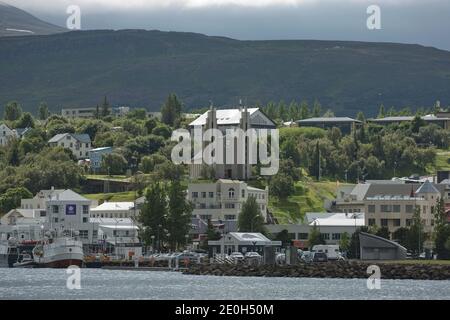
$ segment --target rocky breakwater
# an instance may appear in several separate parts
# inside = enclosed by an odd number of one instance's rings
[[[308,263],[300,263],[296,265],[269,265],[251,266],[243,264],[231,265],[233,264],[204,264],[192,265],[183,273],[194,275],[238,276],[284,277],[302,277],[325,278],[367,278],[370,274],[367,273],[367,268],[371,265],[376,265],[380,267],[381,275],[381,279],[405,279],[428,280],[450,280],[450,264],[414,264],[394,263],[372,262],[372,263],[352,261],[340,261],[338,262]]]

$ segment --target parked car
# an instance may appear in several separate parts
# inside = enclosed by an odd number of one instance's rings
[[[286,264],[286,255],[284,253],[281,253],[277,254],[275,258],[275,262],[280,265]]]
[[[309,251],[303,251],[302,253],[301,260],[305,262],[310,262],[312,257],[312,253]]]
[[[237,262],[240,262],[244,260],[245,259],[243,254],[240,252],[233,252],[230,254],[230,258]]]
[[[248,252],[245,254],[245,258],[247,259],[252,258],[256,258],[260,259],[262,258],[260,254],[256,252]]]
[[[328,260],[344,260],[344,258],[341,253],[338,245],[314,245],[312,249],[313,252],[317,252],[324,253],[327,255]]]
[[[259,253],[255,252],[247,252],[245,255],[245,260],[250,264],[257,265],[261,263],[262,259],[261,255]]]
[[[314,262],[327,262],[328,260],[327,254],[323,252],[313,252],[311,261]]]

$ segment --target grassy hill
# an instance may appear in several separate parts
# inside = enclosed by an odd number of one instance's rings
[[[35,112],[39,101],[47,101],[51,109],[56,112],[62,107],[96,105],[106,94],[112,103],[146,107],[153,110],[158,109],[169,93],[176,92],[188,108],[208,105],[211,99],[218,106],[236,105],[240,98],[250,104],[283,99],[287,102],[293,99],[314,101],[317,97],[325,108],[332,108],[336,114],[352,115],[361,110],[372,116],[377,112],[379,104],[384,103],[386,107],[421,106],[430,106],[438,99],[445,105],[450,103],[450,52],[417,45],[336,41],[241,41],[220,37],[209,37],[201,34],[135,30],[109,31],[105,30],[62,33],[44,36],[10,37],[0,38],[0,104],[2,108],[9,100],[19,100],[25,109]]]
[[[295,194],[289,197],[285,200],[279,200],[273,197],[270,198],[269,204],[269,208],[280,224],[287,223],[293,223],[300,222],[303,218],[306,212],[324,212],[324,201],[334,199],[336,195],[336,191],[338,187],[337,182],[323,182],[301,181],[295,182]]]

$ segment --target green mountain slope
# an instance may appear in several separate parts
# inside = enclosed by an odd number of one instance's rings
[[[0,37],[7,36],[39,35],[44,35],[67,31],[66,29],[59,27],[43,21],[24,11],[13,6],[7,4],[0,1]]]
[[[332,108],[336,114],[354,115],[360,109],[372,115],[377,112],[379,104],[384,103],[386,107],[429,106],[439,99],[445,105],[450,103],[450,52],[417,45],[331,41],[239,41],[226,38],[205,36],[200,34],[135,30],[93,31],[73,32],[41,36],[0,38],[0,106],[13,99],[22,103],[25,109],[34,111],[41,100],[47,101],[51,109],[57,111],[63,106],[92,106],[99,102],[105,94],[113,104],[124,104],[158,109],[169,92],[177,92],[188,108],[208,105],[210,99],[220,106],[235,105],[241,97],[250,104],[282,99],[286,101],[307,99],[311,102],[317,98],[325,108]]]

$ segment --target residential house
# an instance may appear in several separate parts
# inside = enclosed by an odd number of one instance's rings
[[[48,142],[50,146],[60,146],[67,149],[71,150],[74,156],[78,159],[84,159],[89,157],[89,152],[92,148],[91,140],[88,134],[78,134],[64,133],[62,134],[58,134],[51,138]]]
[[[439,112],[435,114],[429,114],[421,117],[422,120],[429,124],[435,124],[445,129],[450,129],[450,112]],[[389,117],[368,119],[367,122],[374,123],[374,124],[383,125],[398,124],[406,122],[412,122],[415,117],[413,116],[387,116]]]
[[[325,129],[330,129],[336,127],[340,129],[342,133],[346,134],[350,133],[354,129],[361,126],[362,122],[348,117],[313,117],[315,118],[310,118],[296,121],[299,127],[315,127]]]
[[[4,124],[0,124],[0,146],[6,146],[12,138],[13,139],[17,137],[17,136],[14,130],[10,129],[7,125],[3,123]]]
[[[99,172],[101,168],[102,159],[104,155],[109,154],[113,152],[113,148],[111,147],[102,147],[100,148],[96,148],[89,151],[90,167],[94,172]]]

